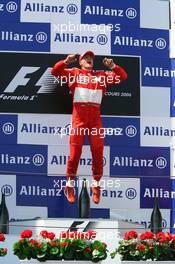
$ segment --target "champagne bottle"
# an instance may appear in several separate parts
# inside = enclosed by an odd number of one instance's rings
[[[157,233],[162,231],[162,217],[159,207],[158,203],[158,199],[156,196],[154,202],[154,206],[151,216],[151,231],[156,234]]]
[[[87,189],[86,180],[84,177],[82,184],[82,187],[79,198],[79,218],[89,218],[90,216],[90,199],[89,194]]]
[[[2,192],[2,196],[0,208],[0,232],[5,233],[3,234],[8,234],[9,232],[9,215],[8,210],[6,204],[5,198],[5,194],[3,193]]]

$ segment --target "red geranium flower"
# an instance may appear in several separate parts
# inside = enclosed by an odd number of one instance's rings
[[[53,241],[51,243],[53,247],[56,247],[56,243],[57,242]]]
[[[125,233],[124,238],[126,240],[130,240],[134,238],[137,238],[138,236],[137,232],[133,230],[130,231]]]
[[[7,248],[3,248],[3,253],[6,254],[7,254],[8,249]]]
[[[144,251],[145,250],[145,246],[143,244],[139,244],[139,246],[138,244],[136,248],[140,251]]]
[[[70,243],[66,242],[61,242],[60,245],[60,247],[66,246]]]
[[[156,239],[158,240],[164,236],[165,236],[164,232],[160,232],[156,234]]]
[[[152,252],[154,250],[154,246],[150,246],[149,248]]]
[[[158,242],[159,241],[161,243],[165,243],[165,242],[169,241],[169,237],[163,232],[160,232],[156,234],[156,238]]]
[[[21,234],[21,238],[28,238],[32,237],[32,231],[30,230],[24,230]]]
[[[43,238],[47,238],[48,234],[47,230],[44,230],[40,232],[40,234]]]
[[[37,241],[33,239],[31,239],[30,242],[32,245],[36,245],[37,243]]]
[[[55,238],[55,233],[52,232],[48,232],[47,237],[48,238],[52,240]]]
[[[3,233],[0,233],[0,241],[4,241],[5,239],[5,237]]]
[[[173,237],[168,231],[165,235],[167,240],[167,241],[171,241]]]
[[[147,239],[146,238],[145,234],[144,233],[140,235],[140,239],[143,240]]]
[[[38,244],[37,246],[40,250],[43,246],[42,244]]]
[[[104,242],[103,241],[103,245],[107,248],[107,244]]]
[[[86,249],[85,247],[85,252],[91,252],[91,250],[88,246]]]
[[[154,234],[151,232],[146,232],[140,235],[140,237],[141,240],[149,239],[153,239],[154,238]]]

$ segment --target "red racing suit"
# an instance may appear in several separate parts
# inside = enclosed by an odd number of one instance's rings
[[[67,80],[68,85],[72,93],[73,99],[72,127],[70,135],[70,152],[68,161],[66,174],[70,179],[74,179],[76,175],[79,162],[81,156],[84,139],[85,134],[87,133],[91,151],[92,155],[92,168],[93,178],[98,181],[99,181],[103,174],[103,157],[104,139],[101,119],[100,114],[100,106],[102,98],[106,91],[106,87],[107,87],[115,83],[117,84],[126,79],[127,78],[127,74],[124,69],[117,65],[116,65],[112,71],[91,71],[83,69],[75,68],[76,67],[67,69],[67,65],[66,65],[63,60],[56,63],[52,69],[51,73],[55,76],[60,78],[61,77],[63,81]]]

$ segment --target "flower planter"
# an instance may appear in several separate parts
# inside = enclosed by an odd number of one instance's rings
[[[171,264],[175,264],[175,261],[170,260],[172,261],[165,261],[167,260],[163,261],[151,261],[147,260],[145,261],[121,261],[121,264],[150,264],[148,263],[153,264],[151,263],[156,264],[168,264],[166,263]]]
[[[43,263],[48,264],[73,264],[71,263],[76,264],[89,264],[93,263],[92,261],[88,261],[72,260],[68,261],[64,260],[56,260],[41,262],[37,260],[23,260],[19,262],[24,262],[24,264],[26,263],[27,264],[39,264]],[[100,261],[96,263],[100,264],[102,262]]]

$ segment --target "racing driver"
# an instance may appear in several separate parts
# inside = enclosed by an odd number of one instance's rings
[[[65,60],[58,61],[52,68],[51,72],[55,77],[62,78],[60,77],[66,78],[69,87],[72,94],[73,100],[72,127],[70,137],[70,150],[66,173],[67,179],[65,190],[68,201],[71,203],[75,202],[75,188],[74,182],[79,162],[81,156],[85,133],[87,133],[92,155],[92,166],[93,182],[91,190],[94,203],[98,204],[100,200],[100,180],[103,174],[103,158],[104,138],[101,133],[102,125],[100,114],[100,107],[103,95],[104,95],[108,86],[119,83],[127,79],[127,74],[123,68],[115,64],[112,58],[104,58],[103,63],[110,71],[97,71],[93,70],[93,66],[95,54],[91,51],[87,51],[79,56],[79,60],[80,68],[72,67],[74,68],[68,68],[69,65],[77,61],[77,54],[68,55]]]

